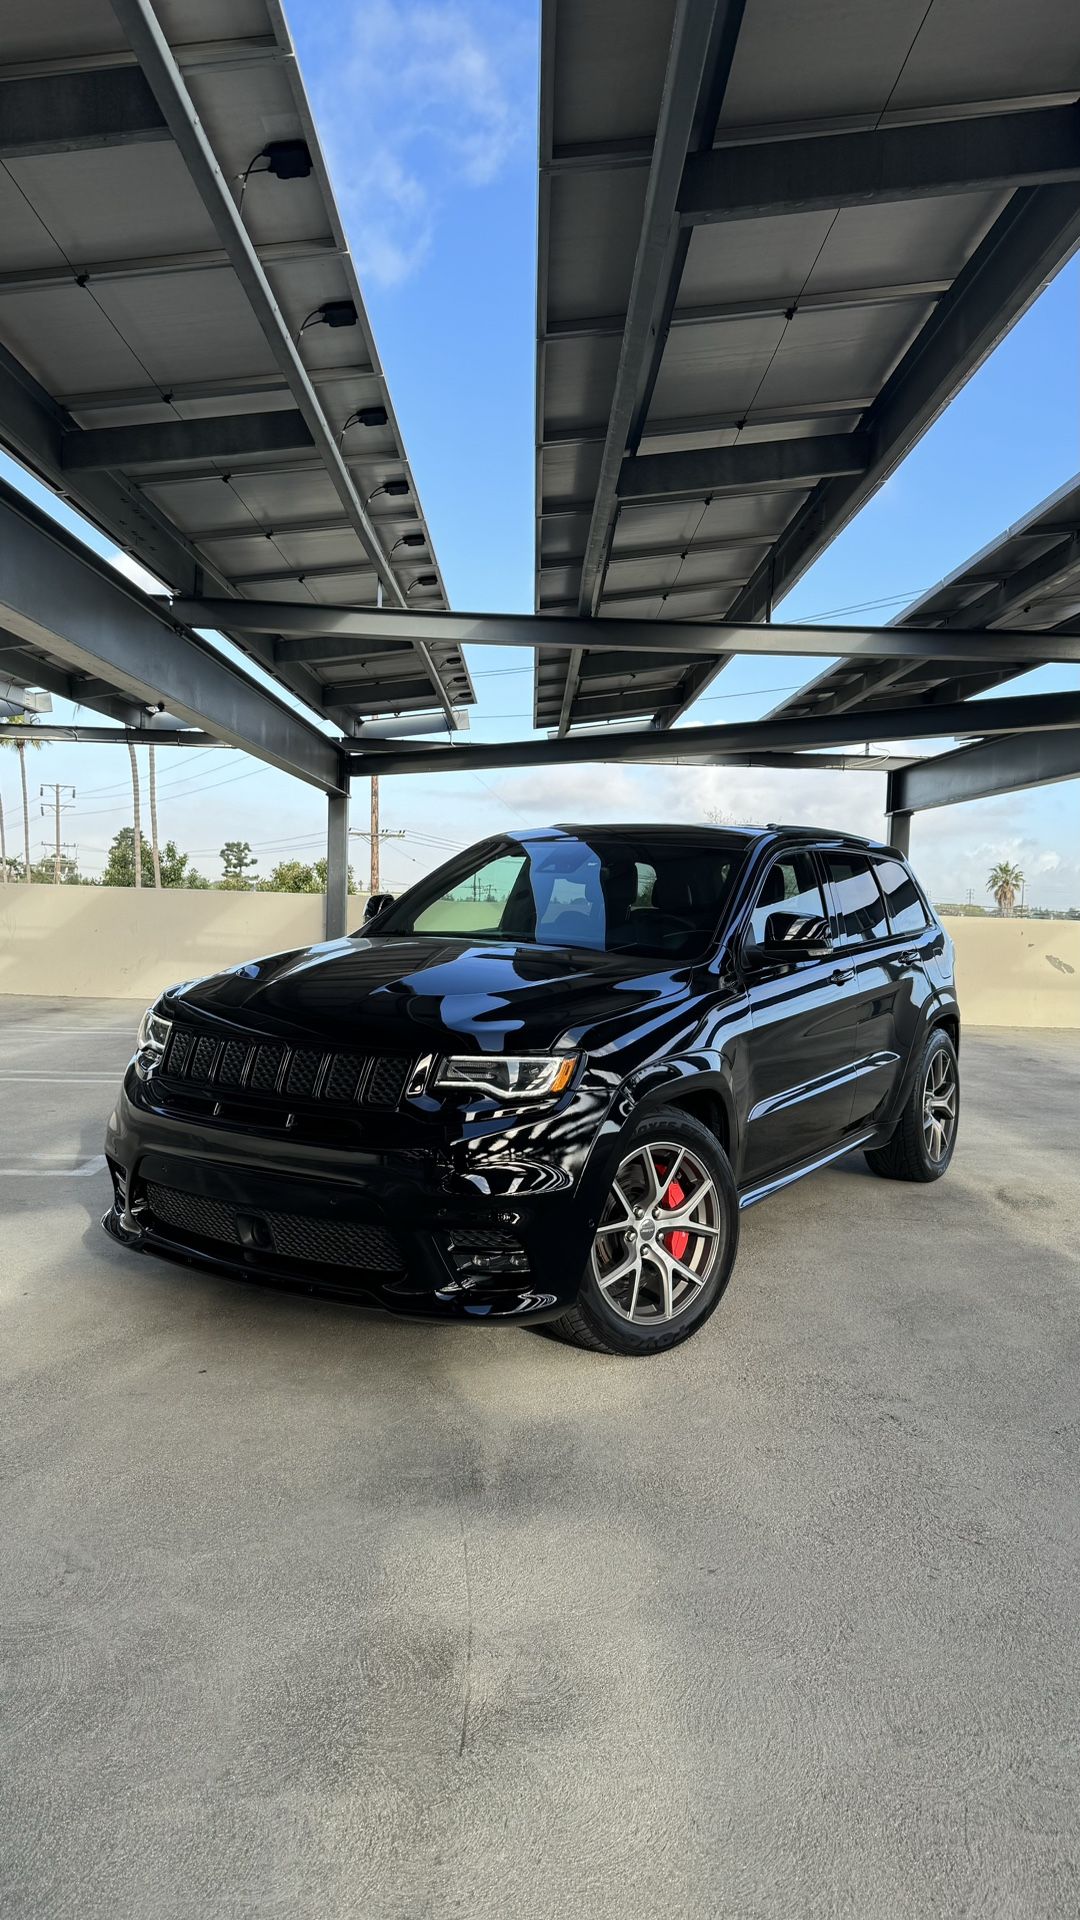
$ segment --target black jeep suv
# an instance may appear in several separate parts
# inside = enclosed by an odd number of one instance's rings
[[[257,961],[167,991],[146,1014],[106,1139],[115,1199],[104,1225],[122,1243],[423,1318],[547,1322],[566,1339],[606,1353],[656,1354],[694,1333],[717,1306],[734,1262],[741,1209],[857,1147],[884,1177],[930,1182],[946,1172],[957,1136],[959,1027],[951,941],[896,851],[843,834],[777,826],[760,829],[563,826],[485,841],[399,898],[375,897],[358,935]]]

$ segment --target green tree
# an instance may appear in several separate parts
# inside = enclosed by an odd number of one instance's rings
[[[107,886],[134,887],[134,827],[128,826],[119,830],[113,840],[101,883]],[[173,841],[169,839],[160,850],[161,881],[162,887],[183,888],[208,888],[211,883],[190,866],[190,855],[180,852]],[[149,887],[154,885],[152,848],[142,841],[140,861],[143,885]]]
[[[987,880],[987,890],[994,896],[1001,917],[1011,917],[1014,911],[1017,894],[1025,884],[1022,869],[1003,859],[992,869]]]
[[[316,894],[324,893],[326,888],[327,862],[325,857],[308,864],[296,858],[280,862],[273,868],[270,875],[256,884],[259,891]],[[348,870],[348,891],[355,894],[357,888],[352,866]]]
[[[250,890],[251,883],[247,876],[249,870],[258,866],[257,858],[252,855],[250,845],[247,841],[231,840],[225,843],[220,851],[224,872],[222,886],[236,890]]]
[[[60,863],[60,884],[77,885],[91,885],[96,884],[87,877],[82,875],[75,859],[68,855],[62,853]],[[33,865],[31,877],[35,884],[51,884],[55,882],[55,856],[51,854],[44,857]]]

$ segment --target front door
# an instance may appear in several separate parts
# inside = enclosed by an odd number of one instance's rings
[[[743,937],[743,966],[751,1019],[747,1048],[747,1119],[740,1181],[743,1186],[826,1151],[840,1139],[848,1124],[851,1101],[850,1071],[855,1049],[854,969],[832,957],[759,967],[752,958],[752,946],[763,942],[769,914],[779,911],[819,920],[828,920],[813,854],[808,850],[781,854],[767,871]]]

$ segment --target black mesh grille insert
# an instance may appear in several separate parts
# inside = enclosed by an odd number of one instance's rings
[[[405,1088],[410,1068],[411,1062],[405,1059],[388,1057],[377,1059],[374,1063],[371,1075],[365,1090],[365,1103],[383,1107],[396,1106]]]
[[[217,1041],[211,1036],[203,1036],[197,1038],[192,1053],[187,1076],[195,1080],[209,1080],[211,1068],[217,1048]]]
[[[284,1047],[263,1044],[257,1048],[249,1084],[254,1091],[269,1092],[275,1088],[284,1058]]]
[[[414,1065],[411,1058],[399,1056],[370,1056],[303,1046],[291,1049],[279,1041],[247,1040],[237,1036],[222,1039],[215,1033],[177,1023],[174,1027],[164,1065],[163,1077],[212,1088],[242,1089],[248,1094],[273,1098],[284,1114],[296,1103],[333,1103],[392,1109],[400,1103]]]
[[[309,1096],[313,1091],[324,1056],[321,1052],[308,1049],[297,1049],[292,1055],[286,1083],[287,1091],[301,1097]]]
[[[356,1096],[362,1070],[366,1064],[362,1058],[347,1054],[337,1054],[332,1061],[331,1067],[323,1086],[323,1097],[337,1101],[352,1101]]]
[[[229,1040],[224,1046],[216,1075],[217,1083],[223,1086],[238,1086],[241,1082],[245,1063],[249,1049],[246,1043],[236,1040]]]
[[[192,1030],[177,1026],[173,1032],[167,1059],[167,1071],[177,1076],[183,1076],[191,1055],[195,1040],[195,1036]]]
[[[246,1209],[154,1183],[146,1184],[146,1199],[154,1218],[164,1226],[186,1235],[217,1242],[232,1248],[243,1247],[301,1262],[347,1267],[370,1272],[402,1272],[405,1266],[400,1249],[392,1235],[378,1225],[321,1218],[288,1212]],[[255,1236],[251,1231],[253,1224],[261,1229]]]

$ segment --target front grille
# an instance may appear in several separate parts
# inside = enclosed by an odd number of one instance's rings
[[[235,1037],[222,1041],[214,1034],[186,1024],[175,1024],[162,1065],[162,1076],[193,1090],[220,1091],[223,1096],[258,1096],[289,1112],[295,1105],[352,1104],[386,1110],[397,1108],[413,1068],[412,1058],[386,1055],[372,1057],[305,1046],[289,1047],[280,1042],[243,1040]]]
[[[148,1181],[144,1194],[154,1220],[185,1235],[270,1256],[275,1254],[294,1261],[348,1267],[370,1272],[397,1273],[405,1269],[401,1251],[392,1234],[375,1225],[322,1218],[275,1210],[247,1209]]]

